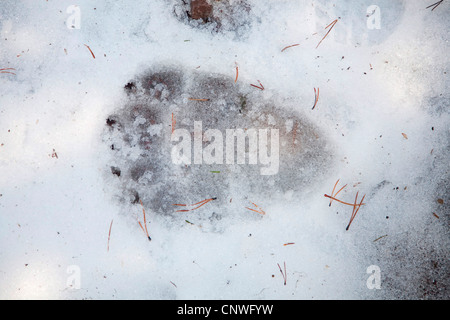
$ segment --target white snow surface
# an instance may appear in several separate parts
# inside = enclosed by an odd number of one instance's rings
[[[368,29],[366,8],[374,3],[367,1],[246,1],[252,10],[237,17],[239,24],[216,29],[212,26],[189,23],[174,13],[179,0],[126,1],[4,0],[0,3],[0,68],[14,68],[13,74],[0,72],[0,299],[373,299],[448,298],[449,201],[449,83],[448,0],[432,10],[425,8],[434,1],[378,1],[382,29]],[[208,212],[208,205],[191,212],[162,215],[146,207],[147,227],[152,240],[148,241],[137,221],[143,222],[141,205],[119,200],[111,169],[110,147],[104,142],[106,119],[127,104],[123,85],[149,68],[168,66],[208,74],[220,74],[235,82],[236,64],[239,68],[238,82],[262,101],[275,101],[281,109],[287,101],[299,115],[318,127],[334,155],[323,175],[306,177],[312,182],[298,190],[257,201],[265,216],[236,205],[217,230],[196,218]],[[338,188],[347,185],[337,198],[352,203],[357,192],[367,198],[347,231],[352,207],[325,198],[339,178]],[[381,289],[369,289],[367,268],[373,264],[381,269]],[[80,29],[67,27],[71,4],[80,7]],[[151,135],[158,136],[166,129],[157,123],[150,128]],[[336,24],[320,45],[328,24],[337,19]],[[314,88],[321,88],[318,103],[313,110]],[[293,131],[293,122],[287,121],[280,126]],[[286,284],[278,266],[286,267]],[[249,85],[263,83],[264,92]],[[146,123],[146,118],[136,118],[136,125]],[[129,159],[139,159],[140,153],[133,153]]]

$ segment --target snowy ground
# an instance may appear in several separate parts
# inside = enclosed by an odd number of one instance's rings
[[[392,1],[233,1],[218,14],[221,24],[192,21],[185,12],[190,1],[172,0],[106,1],[2,0],[0,7],[0,84],[0,299],[449,299],[449,130],[448,29],[449,3],[444,1],[432,11],[432,0]],[[280,128],[280,171],[273,176],[260,176],[250,165],[192,166],[187,170],[170,162],[171,113],[176,116],[176,127],[193,128],[193,120],[222,131],[236,124]],[[348,230],[352,207],[324,197],[340,178],[337,189],[347,185],[336,198],[353,204],[356,193],[365,200]],[[214,197],[218,197],[195,211],[175,212],[174,203],[191,203]],[[134,81],[143,86],[158,70],[160,77],[148,91],[141,87],[131,94],[123,87]],[[150,242],[140,227],[144,216],[139,200],[143,200]],[[171,83],[170,69],[179,73],[185,84]],[[106,122],[113,118],[126,129],[119,133]],[[265,215],[246,209],[252,201],[265,211]],[[147,144],[141,142],[143,132],[151,133]],[[312,108],[317,87],[321,90],[316,106]],[[112,173],[111,166],[121,169],[121,176]],[[264,91],[249,85],[261,82]],[[209,98],[205,102],[188,98]],[[332,28],[324,29],[337,18]]]

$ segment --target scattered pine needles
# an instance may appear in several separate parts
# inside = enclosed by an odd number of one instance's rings
[[[334,200],[342,204],[344,204],[352,207],[353,208],[351,217],[349,222],[346,228],[346,230],[348,230],[355,217],[362,205],[365,205],[364,201],[365,197],[365,194],[362,198],[358,204],[358,200],[359,190],[356,194],[355,200],[354,203],[348,203],[336,198],[337,194],[344,189],[347,185],[345,185],[335,193],[334,192],[339,181],[339,179],[338,179],[334,186],[331,196],[326,194],[324,196],[331,199],[330,200],[329,206],[331,206],[332,201]]]
[[[197,206],[191,209],[183,209],[175,211],[177,212],[186,212],[195,210],[201,207],[209,202],[218,199],[216,198],[209,198],[211,199],[206,199],[201,201],[194,204],[189,205],[185,204],[174,204],[172,205],[179,206],[191,206],[189,207]]]
[[[11,70],[15,71],[17,69],[11,68],[2,68],[1,70],[0,68],[0,73],[10,74],[17,75],[13,72],[9,70]]]

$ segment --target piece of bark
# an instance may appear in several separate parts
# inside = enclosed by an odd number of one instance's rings
[[[191,18],[196,20],[201,19],[205,20],[206,21],[211,17],[212,13],[212,5],[209,4],[207,0],[192,0],[191,3],[191,11],[190,9]]]

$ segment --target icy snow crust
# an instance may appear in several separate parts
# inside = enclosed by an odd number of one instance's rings
[[[432,11],[424,1],[378,1],[382,29],[367,29],[370,2],[290,1],[239,1],[221,2],[222,15],[208,21],[192,21],[183,11],[190,2],[181,0],[76,2],[81,11],[80,29],[67,28],[71,1],[6,1],[0,3],[0,68],[14,68],[13,74],[0,72],[0,298],[9,299],[449,299],[449,132],[448,28],[449,4],[445,1]],[[278,175],[260,176],[260,165],[175,166],[170,159],[173,112],[177,127],[193,131],[193,121],[202,121],[203,129],[280,128],[280,165]],[[365,193],[364,203],[347,232],[352,207],[325,198],[339,178],[338,188],[347,184],[337,198],[350,202]],[[174,203],[193,203],[212,197],[218,198],[191,212],[175,212]],[[380,289],[368,288],[369,266],[380,267]],[[143,207],[151,242],[138,224],[143,222]],[[331,21],[339,20],[317,48]],[[320,88],[320,97],[313,111],[314,89]],[[245,208],[255,208],[251,201],[264,210],[264,215]],[[286,264],[286,285],[278,268]],[[249,86],[260,82],[265,90]],[[236,84],[236,65],[240,70]]]

